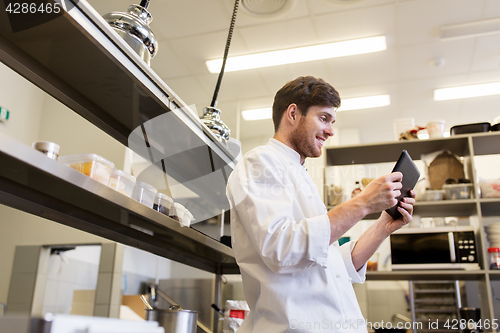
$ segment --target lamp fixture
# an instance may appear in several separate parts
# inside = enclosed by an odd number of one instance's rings
[[[387,49],[386,38],[385,36],[372,37],[331,43],[295,48],[231,57],[227,58],[225,69],[226,72],[243,70],[267,67],[325,59],[375,52],[382,51]],[[206,60],[206,65],[210,73],[218,73],[224,59]]]
[[[384,95],[379,95],[353,98],[345,99],[341,100],[341,106],[336,110],[340,112],[345,111],[359,109],[363,109],[381,107],[390,105],[390,95],[386,94],[382,94]]]
[[[381,95],[362,97],[346,99],[342,99],[341,106],[337,111],[343,111],[359,109],[363,109],[379,107],[390,105],[390,95],[386,94],[385,95]],[[241,112],[243,119],[247,121],[268,119],[272,119],[272,107],[267,107],[269,108],[264,108],[245,110]]]
[[[435,89],[434,92],[434,101],[457,99],[476,97],[494,95],[500,94],[500,82],[492,82],[494,83],[479,84],[475,85],[463,86],[447,88]]]
[[[441,40],[452,40],[457,39],[477,37],[491,35],[500,33],[500,18],[494,18],[490,19],[486,19],[473,21],[449,25],[441,26]]]
[[[265,108],[246,110],[242,111],[241,114],[244,120],[249,121],[255,120],[270,119],[272,118],[272,109],[270,106],[269,108]]]

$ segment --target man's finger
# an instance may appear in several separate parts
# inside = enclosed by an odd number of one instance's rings
[[[403,178],[403,174],[400,172],[394,172],[389,175],[390,182],[391,181],[397,181],[401,182]]]

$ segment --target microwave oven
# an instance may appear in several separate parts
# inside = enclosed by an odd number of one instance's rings
[[[390,237],[392,270],[431,269],[456,269],[473,270],[480,269],[478,262],[478,251],[476,244],[474,229],[472,226],[457,226],[453,227],[417,228],[405,228],[395,231]]]

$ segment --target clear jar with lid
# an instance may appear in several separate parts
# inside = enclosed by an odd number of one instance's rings
[[[488,251],[489,269],[500,269],[500,248],[496,247],[491,247],[487,249],[489,250]]]

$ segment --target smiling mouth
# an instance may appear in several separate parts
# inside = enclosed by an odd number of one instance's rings
[[[321,137],[316,137],[316,139],[320,144],[322,147],[325,140],[326,142],[326,139]]]

